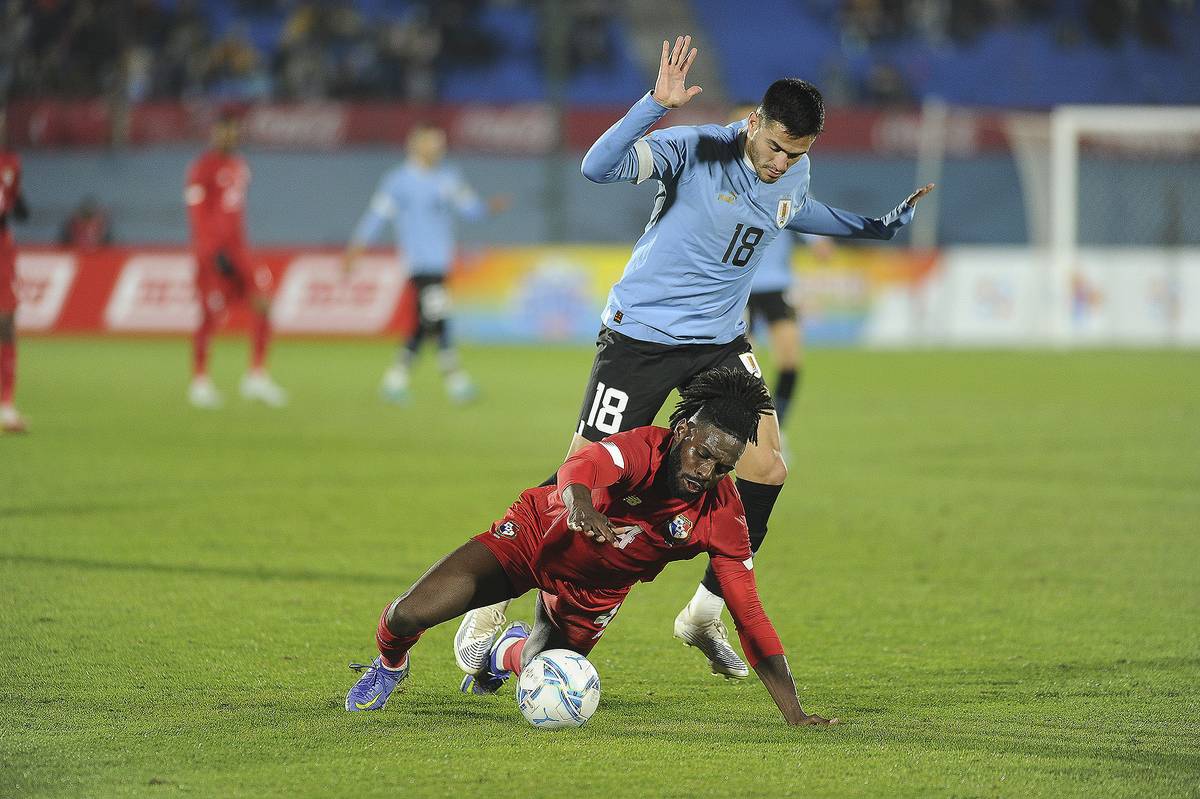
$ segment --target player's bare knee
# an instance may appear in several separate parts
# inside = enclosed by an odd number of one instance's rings
[[[780,450],[771,450],[759,468],[755,470],[757,476],[748,478],[756,482],[768,485],[784,485],[788,474],[788,470]]]
[[[398,637],[407,637],[417,635],[428,627],[419,616],[402,600],[392,605],[388,611],[385,623],[389,632]]]

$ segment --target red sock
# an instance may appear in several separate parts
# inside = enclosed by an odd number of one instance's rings
[[[270,323],[268,313],[256,314],[254,318],[252,336],[252,353],[251,368],[255,371],[261,370],[265,367],[266,357],[270,336]]]
[[[507,670],[517,674],[521,673],[521,660],[522,654],[528,639],[523,638],[510,645],[504,654],[503,659],[502,667]]]
[[[192,371],[193,377],[204,377],[207,373],[207,368],[209,348],[214,326],[214,319],[206,310],[202,316],[200,324],[194,332],[193,337],[193,358]]]
[[[394,635],[386,626],[386,619],[392,607],[394,602],[384,608],[377,627],[376,638],[377,647],[384,665],[394,669],[399,668],[404,664],[408,651],[417,641],[420,637],[420,631],[416,635],[403,637]]]
[[[13,400],[15,388],[16,346],[15,341],[0,342],[0,404],[10,404]]]

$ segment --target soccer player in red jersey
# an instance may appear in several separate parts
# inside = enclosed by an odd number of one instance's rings
[[[7,149],[6,122],[5,110],[0,107],[0,429],[7,433],[26,432],[26,424],[14,405],[16,370],[16,344],[15,321],[18,299],[16,293],[16,249],[9,226],[11,220],[23,221],[29,215],[21,190],[21,165],[19,156]]]
[[[470,672],[461,686],[464,692],[491,693],[541,651],[562,647],[586,655],[597,642],[636,582],[653,580],[669,562],[709,555],[748,659],[789,724],[828,724],[829,720],[802,711],[780,641],[758,598],[744,509],[729,473],[758,429],[760,416],[772,409],[763,381],[744,371],[724,367],[698,375],[682,392],[668,429],[650,426],[619,433],[578,450],[560,468],[558,485],[526,489],[503,517],[432,567],[414,586],[384,609],[375,634],[379,655],[370,666],[351,665],[364,673],[346,697],[347,711],[381,710],[397,685],[409,675],[409,651],[425,630],[477,608],[493,605],[538,589],[533,630],[518,622],[503,630],[476,625],[457,653],[460,666]]]
[[[247,191],[251,175],[245,160],[236,152],[239,138],[239,120],[227,113],[214,124],[210,147],[191,164],[187,173],[185,194],[192,234],[192,245],[196,260],[196,289],[201,308],[201,321],[193,336],[193,373],[188,399],[197,407],[218,408],[222,400],[207,374],[210,339],[230,302],[249,301],[253,314],[252,341],[250,368],[240,384],[243,397],[277,407],[286,404],[287,394],[266,374],[265,363],[270,335],[269,306],[272,278],[266,267],[253,268],[246,243],[244,215]]]

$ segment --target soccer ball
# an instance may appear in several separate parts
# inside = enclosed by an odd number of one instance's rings
[[[583,656],[565,649],[555,649],[540,653],[524,667],[517,682],[516,695],[519,708],[524,716],[533,726],[543,729],[554,729],[583,726],[594,712],[600,699],[600,679],[593,665]]]

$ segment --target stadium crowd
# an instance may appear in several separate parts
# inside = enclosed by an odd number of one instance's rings
[[[222,0],[7,0],[0,14],[0,98],[105,97],[128,102],[205,96],[232,100],[389,99],[433,100],[439,97],[439,78],[451,70],[492,65],[541,38],[543,4],[532,0]],[[1006,26],[1039,25],[1062,47],[1090,44],[1115,47],[1129,40],[1154,49],[1182,46],[1172,31],[1171,14],[1194,13],[1194,0],[802,0],[806,16],[837,31],[843,53],[886,51],[891,44],[918,41],[931,47],[968,47],[986,31]],[[569,10],[569,60],[572,71],[605,66],[615,57],[617,32],[627,21],[627,7],[619,0],[576,0],[561,7]],[[908,103],[919,92],[908,86],[902,72],[881,57],[865,77],[840,84],[837,74],[825,78],[834,101],[877,104]],[[513,27],[527,30],[528,37],[512,36]]]

